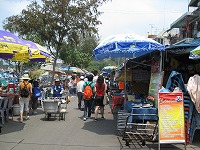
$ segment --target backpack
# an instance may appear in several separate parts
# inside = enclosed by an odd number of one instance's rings
[[[20,96],[26,98],[29,96],[29,91],[27,87],[27,85],[30,83],[25,84],[24,82],[24,86],[21,90],[21,92]]]
[[[91,83],[89,84],[86,83],[86,87],[85,87],[83,96],[85,100],[90,100],[92,98],[93,94],[92,88],[91,87]]]

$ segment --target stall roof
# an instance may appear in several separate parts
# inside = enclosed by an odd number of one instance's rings
[[[189,52],[200,45],[200,38],[194,38],[196,39],[188,38],[186,39],[185,39],[180,42],[178,42],[167,47],[166,46],[166,51],[170,53],[179,54],[189,53]]]
[[[200,61],[194,60],[189,59],[189,57],[190,51],[191,51],[200,45],[200,38],[196,38],[194,39],[189,39],[188,41],[188,39],[184,41],[177,43],[174,44],[167,47],[166,48],[166,57],[170,57],[180,61],[180,62],[187,63],[197,63]]]
[[[170,25],[171,30],[173,28],[180,28],[187,25],[187,22],[189,18],[191,21],[192,16],[193,18],[192,12],[187,12],[184,14]]]
[[[189,6],[195,7],[199,6],[197,5],[199,1],[200,0],[191,0],[189,4]]]

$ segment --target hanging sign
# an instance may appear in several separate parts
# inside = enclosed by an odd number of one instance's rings
[[[158,103],[159,123],[159,142],[162,143],[185,143],[185,134],[184,115],[184,103],[183,96],[182,92],[178,92],[174,93],[172,92],[168,92],[170,93],[158,93]]]

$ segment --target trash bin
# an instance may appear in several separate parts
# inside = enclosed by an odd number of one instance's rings
[[[16,116],[20,115],[20,105],[18,104],[14,104],[13,107],[13,115]]]

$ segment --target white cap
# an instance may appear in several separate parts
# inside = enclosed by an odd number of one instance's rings
[[[82,76],[79,78],[83,80],[84,78],[84,76]]]

